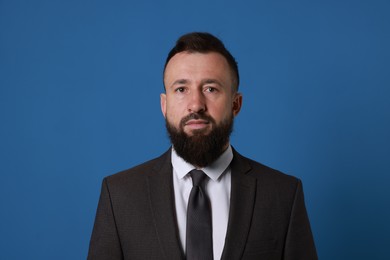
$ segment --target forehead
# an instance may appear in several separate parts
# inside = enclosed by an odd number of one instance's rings
[[[215,52],[205,53],[200,53],[180,52],[172,57],[168,63],[165,70],[164,77],[164,83],[169,85],[170,82],[175,81],[181,78],[191,80],[201,80],[207,78],[220,80],[227,84],[231,85],[231,71],[229,66],[225,58],[220,54]]]

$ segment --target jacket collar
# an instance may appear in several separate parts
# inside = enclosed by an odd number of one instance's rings
[[[249,163],[248,159],[243,157],[233,149],[233,154],[234,156],[231,165],[232,178],[231,183],[231,196],[229,217],[227,233],[226,235],[224,248],[221,259],[225,260],[240,259],[244,251],[251,224],[255,200],[256,188],[256,179],[248,174],[252,168]]]

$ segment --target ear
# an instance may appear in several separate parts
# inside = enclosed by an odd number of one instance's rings
[[[237,116],[241,109],[242,105],[242,94],[237,92],[237,93],[234,94],[233,101],[233,108],[232,106],[233,111],[233,115],[236,116]]]
[[[166,94],[162,93],[161,95],[160,93],[160,104],[162,113],[165,118],[166,118]]]

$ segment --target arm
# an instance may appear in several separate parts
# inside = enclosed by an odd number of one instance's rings
[[[314,242],[311,230],[310,225],[305,206],[303,190],[302,186],[301,181],[299,181],[297,187],[293,204],[290,219],[289,226],[286,238],[284,251],[283,256],[283,260],[313,260],[318,259]]]
[[[112,208],[111,199],[106,179],[103,179],[102,187],[98,206],[93,230],[91,238],[88,256],[87,260],[118,260],[123,259],[123,256],[114,216],[113,210]]]

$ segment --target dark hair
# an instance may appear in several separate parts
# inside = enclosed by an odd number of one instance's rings
[[[233,76],[233,90],[237,91],[239,84],[239,76],[238,67],[237,63],[235,59],[231,54],[225,47],[221,40],[209,33],[199,32],[192,32],[194,33],[189,33],[182,36],[177,40],[176,44],[169,53],[164,66],[164,76],[166,67],[171,58],[178,53],[183,52],[195,52],[204,53],[215,52],[221,54],[227,61],[231,69]]]

